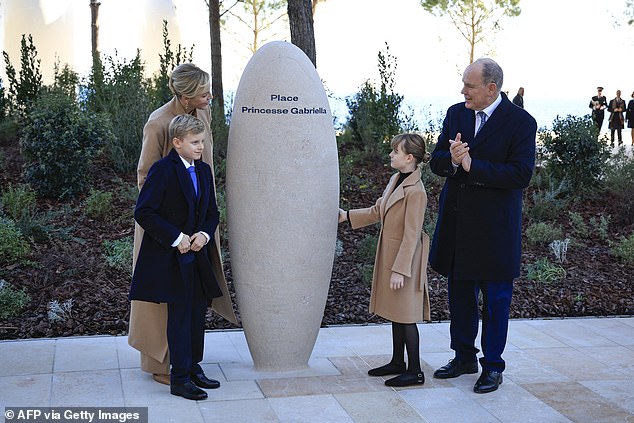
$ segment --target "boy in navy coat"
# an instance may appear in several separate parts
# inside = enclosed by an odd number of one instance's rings
[[[154,302],[168,303],[167,337],[171,363],[170,390],[172,394],[195,400],[207,399],[207,393],[200,388],[214,389],[221,385],[218,381],[207,378],[199,364],[203,356],[204,334],[206,310],[212,299],[222,295],[214,276],[206,247],[219,222],[219,218],[210,166],[201,160],[204,136],[204,123],[194,116],[186,114],[177,116],[169,124],[169,135],[174,147],[167,156],[157,162],[151,167],[136,204],[134,218],[145,231],[134,271],[130,292],[130,299]]]

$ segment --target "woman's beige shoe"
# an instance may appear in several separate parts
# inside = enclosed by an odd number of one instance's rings
[[[156,382],[167,385],[170,385],[170,376],[166,374],[153,374],[153,378]]]

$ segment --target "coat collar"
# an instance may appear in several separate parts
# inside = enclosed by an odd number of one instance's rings
[[[408,176],[403,181],[398,187],[394,188],[397,182],[399,177],[399,173],[394,174],[391,178],[385,191],[387,198],[383,212],[384,215],[389,208],[404,197],[404,191],[405,187],[414,185],[421,181],[421,174],[420,169],[418,166],[415,171],[414,171]]]
[[[471,149],[484,142],[488,139],[497,131],[503,127],[502,123],[506,120],[508,115],[514,106],[504,92],[500,92],[501,102],[494,111],[491,116],[489,116],[486,123],[473,140],[469,142],[469,147]],[[470,119],[474,129],[475,127],[475,115],[472,110],[464,108],[469,114]]]
[[[195,193],[194,188],[192,184],[191,179],[186,167],[184,165],[182,160],[178,154],[175,149],[172,148],[168,154],[167,158],[174,164],[179,183],[181,189],[185,196],[187,200],[188,204],[193,204],[195,200]],[[198,170],[198,161],[194,161],[194,164]]]

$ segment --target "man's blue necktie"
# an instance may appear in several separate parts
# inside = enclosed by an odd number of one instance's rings
[[[480,123],[476,131],[476,137],[481,130],[487,119],[487,114],[483,111],[479,111],[478,110],[477,115],[480,119]]]
[[[196,196],[197,198],[198,196],[198,186],[196,173],[195,168],[193,165],[187,168],[187,169],[191,178]]]

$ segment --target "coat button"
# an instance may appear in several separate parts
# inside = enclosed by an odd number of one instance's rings
[[[463,183],[458,186],[462,189],[466,188],[465,187],[465,184]]]

